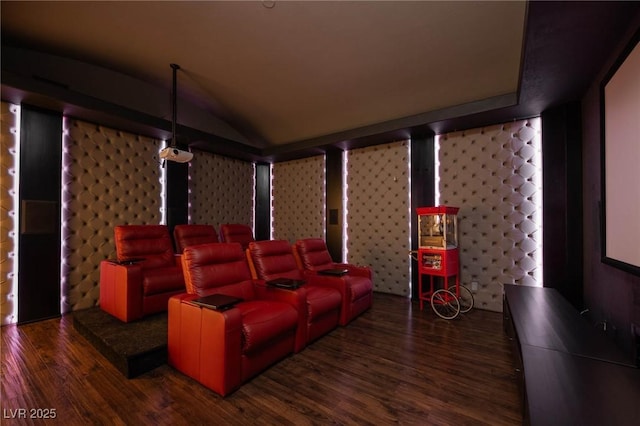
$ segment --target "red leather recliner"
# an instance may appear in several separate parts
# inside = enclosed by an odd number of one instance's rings
[[[169,302],[168,321],[168,358],[169,364],[222,396],[226,395],[269,366],[293,352],[298,324],[305,323],[294,306],[301,303],[298,299],[305,296],[282,291],[274,292],[267,289],[263,281],[252,279],[244,252],[239,243],[215,243],[186,247],[182,255],[183,269],[188,293],[172,297]],[[219,311],[191,303],[195,298],[217,293],[238,297],[244,300],[227,310]]]
[[[219,242],[218,235],[214,227],[210,225],[198,224],[181,224],[175,226],[173,231],[176,248],[176,253],[182,253],[185,247],[192,245],[196,245],[208,243],[214,243]]]
[[[250,267],[254,276],[267,281],[277,278],[287,278],[307,281],[304,286],[291,292],[306,290],[306,307],[307,313],[306,340],[297,342],[297,350],[301,350],[306,345],[334,329],[338,325],[342,300],[337,283],[317,275],[304,276],[303,272],[297,265],[291,245],[285,240],[272,240],[270,241],[259,241],[250,243],[247,252]]]
[[[169,298],[174,295],[185,291],[184,279],[178,257],[174,255],[173,245],[167,227],[163,225],[121,225],[114,228],[117,259],[102,261],[100,265],[100,308],[125,322],[133,321],[148,315],[166,311]]]
[[[234,242],[241,243],[243,250],[247,250],[249,242],[255,241],[252,228],[247,225],[241,224],[224,224],[220,226],[220,233],[221,241],[229,243]]]
[[[340,325],[345,325],[372,306],[373,298],[372,270],[368,267],[358,266],[350,264],[333,262],[324,240],[319,238],[297,240],[295,247],[295,254],[305,272],[305,277],[318,274],[318,271],[329,269],[345,269],[349,271],[344,276],[324,277],[336,283],[342,295],[342,304],[340,320]]]

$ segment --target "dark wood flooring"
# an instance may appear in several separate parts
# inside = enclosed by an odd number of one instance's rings
[[[127,379],[75,330],[71,316],[19,326],[2,326],[0,424],[128,425],[155,424],[279,425],[332,424],[359,425],[415,424],[424,425],[521,425],[521,409],[508,339],[502,330],[502,314],[475,309],[453,321],[441,320],[429,310],[420,311],[416,303],[398,296],[375,294],[373,308],[345,327],[338,328],[302,351],[279,362],[224,399],[165,364],[134,379]],[[27,416],[54,409],[56,418],[52,420],[9,419],[16,409],[26,409]]]

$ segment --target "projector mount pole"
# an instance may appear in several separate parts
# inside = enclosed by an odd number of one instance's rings
[[[172,137],[171,146],[177,147],[176,125],[177,119],[177,70],[180,69],[180,66],[176,64],[169,64],[173,70],[173,76],[172,99]]]

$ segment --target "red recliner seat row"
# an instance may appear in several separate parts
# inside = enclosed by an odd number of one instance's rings
[[[279,289],[267,288],[264,281],[252,278],[244,251],[239,243],[216,243],[186,247],[182,257],[183,267],[188,293],[172,297],[169,302],[168,315],[168,356],[169,364],[219,394],[224,396],[236,389],[243,383],[277,361],[294,352],[298,332],[306,321],[305,315],[296,308],[304,303],[305,291],[294,293]],[[213,310],[193,303],[195,298],[217,293],[242,298],[241,302],[226,310]]]
[[[293,248],[287,241],[264,241],[250,243],[245,255],[239,244],[218,243],[186,247],[182,257],[183,269],[188,294],[173,296],[169,303],[169,364],[223,396],[234,390],[247,380],[288,354],[302,350],[306,345],[332,330],[342,321],[343,294],[347,296],[348,316],[352,320],[356,312],[362,312],[366,297],[351,297],[362,289],[352,290],[348,281],[338,277],[325,276],[313,271],[303,272],[296,261]],[[216,293],[238,297],[244,300],[230,309],[219,311],[194,304],[196,298]],[[277,278],[287,278],[306,281],[305,285],[295,289],[284,289],[271,286],[267,282]],[[349,266],[357,273],[366,274],[369,269]],[[290,317],[291,308],[295,313],[295,322]],[[319,251],[319,245],[316,240],[314,247]],[[372,294],[370,277],[369,290]]]
[[[173,295],[185,291],[185,284],[181,269],[180,259],[174,255],[173,243],[166,225],[121,225],[114,228],[116,252],[116,259],[102,261],[100,267],[100,305],[103,310],[125,322],[129,322],[140,319],[148,315],[166,311],[168,299]],[[214,242],[218,242],[218,236],[214,226],[199,224],[175,225],[173,235],[177,253],[181,253],[188,246]],[[232,241],[237,234],[243,242],[253,237],[251,228],[245,225],[235,224],[221,225],[221,229]]]
[[[304,306],[300,306],[299,309],[305,311],[307,319],[304,329],[302,338],[296,342],[296,351],[300,351],[309,343],[334,329],[339,323],[342,298],[338,284],[317,275],[306,277],[303,271],[297,264],[290,244],[283,240],[274,240],[270,241],[251,242],[247,251],[249,263],[254,278],[270,281],[279,278],[287,278],[306,282],[304,289],[306,296]],[[303,289],[292,290],[298,292]]]

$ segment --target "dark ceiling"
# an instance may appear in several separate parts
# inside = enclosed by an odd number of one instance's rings
[[[333,147],[341,149],[360,147],[418,135],[449,132],[539,115],[542,111],[568,102],[579,101],[640,8],[640,2],[148,2],[2,2],[2,100],[26,103],[117,128],[159,138],[171,137],[170,62],[178,62],[182,68],[178,73],[178,134],[190,147],[252,161],[280,161],[317,154]]]

